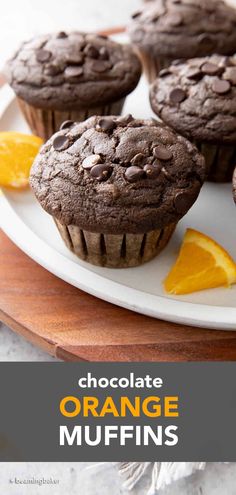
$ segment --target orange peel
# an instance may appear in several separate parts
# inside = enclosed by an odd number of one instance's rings
[[[179,295],[191,293],[197,291],[214,288],[222,286],[228,287],[236,283],[236,265],[234,261],[225,249],[212,239],[204,234],[193,229],[187,229],[183,241],[177,260],[170,272],[164,281],[164,287],[167,293]]]
[[[1,186],[19,189],[26,187],[28,184],[30,169],[35,158],[43,142],[42,139],[36,136],[19,133],[17,132],[10,131],[8,132],[0,132],[0,186]]]

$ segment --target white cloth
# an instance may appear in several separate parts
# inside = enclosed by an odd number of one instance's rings
[[[157,491],[164,488],[171,483],[180,479],[181,478],[189,476],[198,470],[202,470],[206,467],[206,462],[153,462],[155,463],[147,462],[126,462],[122,463],[117,463],[119,471],[124,480],[123,487],[129,490],[133,489],[150,467],[151,471],[150,480],[150,486],[146,495],[155,495]]]

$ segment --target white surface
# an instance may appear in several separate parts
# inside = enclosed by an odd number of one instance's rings
[[[90,495],[112,495],[131,495],[147,495],[148,481],[146,477],[132,492],[128,492],[122,489],[120,479],[115,468],[107,464],[101,465],[98,469],[94,469],[92,463],[67,463],[63,464],[63,470],[61,463],[12,463],[0,464],[0,481],[1,493],[8,495]],[[205,472],[199,472],[190,477],[175,483],[166,489],[159,492],[159,495],[236,495],[236,464],[222,465],[224,464],[209,464]],[[14,479],[14,476],[22,480],[32,478],[52,478],[61,482],[55,488],[52,486],[47,487],[43,486],[39,487],[30,485],[16,485],[9,483],[9,479]]]
[[[48,361],[46,362],[60,361],[51,356],[27,341],[22,337],[11,330],[5,326],[0,322],[0,362],[7,362],[22,361],[26,362],[33,361],[41,362]]]
[[[50,216],[45,213],[35,199],[31,191],[19,192],[5,190],[4,195],[0,198],[1,212],[0,225],[9,237],[23,250],[37,262],[62,279],[83,290],[108,301],[144,314],[171,321],[212,328],[236,329],[236,285],[230,289],[221,288],[212,290],[199,292],[185,296],[167,296],[163,289],[162,282],[176,258],[180,243],[187,227],[195,228],[211,236],[222,244],[236,260],[236,232],[234,228],[235,212],[235,206],[232,198],[231,185],[218,185],[209,183],[204,185],[199,198],[191,210],[178,225],[177,229],[168,247],[164,249],[163,253],[150,262],[137,268],[127,269],[107,269],[93,266],[81,261],[65,247]],[[3,107],[0,130],[14,130],[27,131],[27,128],[16,103],[13,92],[8,88],[4,88],[1,101],[6,100],[5,113]],[[135,92],[127,98],[124,113],[131,113],[136,117],[148,117],[152,115],[148,99],[148,86],[144,77]]]

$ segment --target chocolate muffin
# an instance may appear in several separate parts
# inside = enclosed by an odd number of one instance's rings
[[[231,181],[233,170],[236,164],[236,57],[226,57],[215,55],[207,58],[192,59],[184,63],[174,64],[159,74],[159,78],[152,84],[150,95],[151,106],[156,114],[166,123],[179,133],[183,135],[196,144],[199,149],[205,157],[209,180],[220,182]]]
[[[129,45],[122,45],[102,36],[77,32],[66,33],[60,32],[55,34],[42,35],[23,43],[17,52],[7,63],[5,69],[6,76],[17,96],[20,106],[29,125],[33,132],[46,140],[58,130],[62,122],[67,120],[82,121],[89,116],[96,114],[105,115],[121,113],[125,97],[137,86],[141,73],[141,64]]]
[[[141,56],[142,61],[149,80],[152,82],[157,76],[160,70],[170,65],[174,59],[185,59],[210,55],[216,53],[230,55],[236,52],[236,10],[220,0],[158,0],[147,2],[138,12],[133,13],[133,19],[129,27],[129,32],[131,39]]]
[[[205,166],[204,159],[195,146],[161,123],[150,120],[136,120],[129,115],[125,117],[105,117],[95,116],[82,123],[77,123],[55,134],[41,149],[32,167],[30,182],[37,198],[44,209],[53,217],[65,243],[80,258],[96,265],[111,267],[127,267],[139,265],[153,258],[165,247],[171,236],[179,219],[185,214],[196,200],[205,177]]]

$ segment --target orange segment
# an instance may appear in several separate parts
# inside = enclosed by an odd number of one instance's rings
[[[222,286],[228,287],[236,282],[236,264],[227,252],[218,244],[212,239],[202,233],[192,229],[187,229],[183,241],[177,260],[164,282],[164,288],[169,293],[179,295]]]
[[[39,149],[43,142],[41,138],[32,135],[28,135],[16,132],[0,132],[0,186],[19,188],[24,187],[28,185],[28,181],[30,169],[35,157],[38,153]]]

